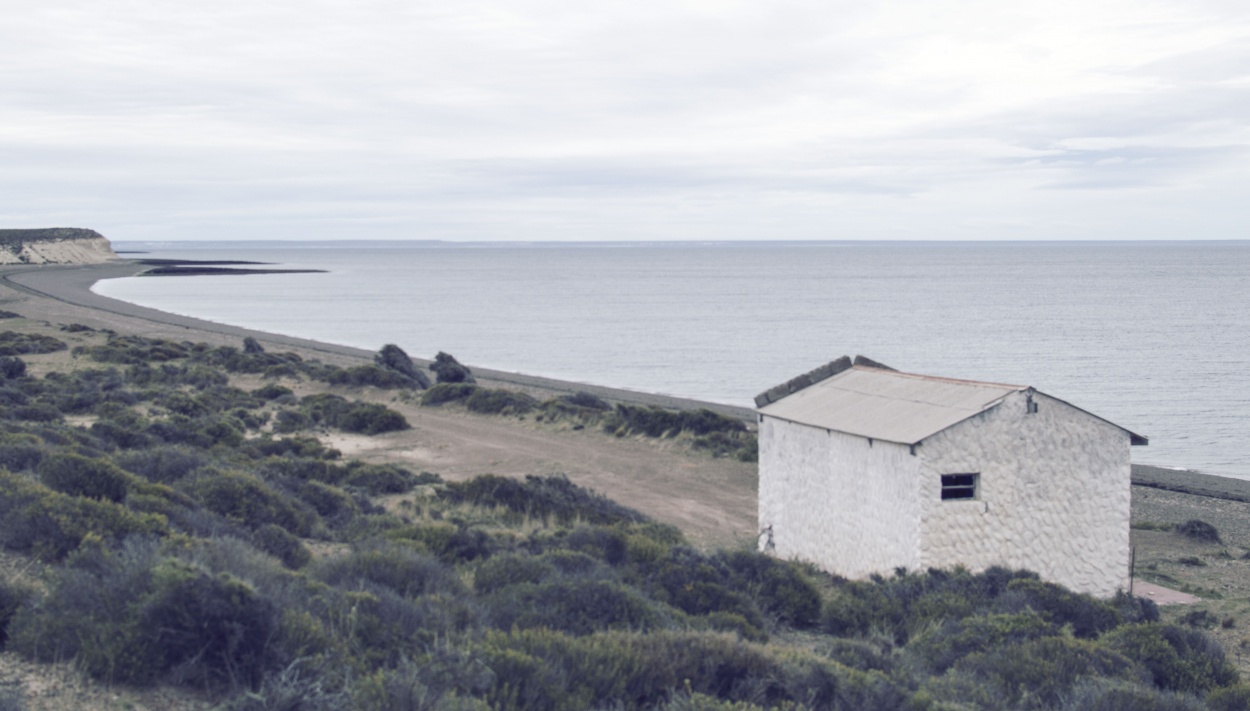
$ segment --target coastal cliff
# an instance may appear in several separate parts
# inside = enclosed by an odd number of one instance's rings
[[[106,237],[93,230],[78,228],[47,228],[43,229],[0,229],[0,264],[96,264],[118,259]]]

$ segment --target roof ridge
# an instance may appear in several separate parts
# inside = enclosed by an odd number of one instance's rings
[[[854,365],[852,369],[873,371],[912,378],[940,382],[946,382],[954,384],[959,384],[989,386],[1010,389],[1014,391],[1034,390],[1033,386],[1011,384],[938,376],[900,371],[889,368],[878,368],[860,365]]]

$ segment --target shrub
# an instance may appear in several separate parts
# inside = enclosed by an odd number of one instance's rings
[[[480,599],[491,622],[498,629],[526,629],[540,627],[578,635],[611,629],[643,631],[672,624],[670,617],[662,612],[661,608],[632,588],[612,580],[553,580],[542,584],[521,583],[503,588]]]
[[[1101,641],[1105,646],[1143,664],[1149,671],[1156,686],[1162,689],[1204,694],[1216,688],[1234,684],[1237,680],[1237,673],[1217,643],[1200,630],[1154,623],[1123,626],[1104,635]]]
[[[525,393],[500,389],[488,389],[479,387],[473,390],[465,400],[466,408],[472,412],[483,414],[521,415],[533,410],[537,405],[537,400]]]
[[[1074,635],[1080,638],[1095,638],[1120,624],[1121,620],[1119,612],[1113,605],[1090,596],[1071,592],[1056,584],[1028,578],[1023,578],[1009,581],[1007,591],[999,601],[999,606],[1015,609],[1019,606],[1033,610],[1052,623],[1059,626],[1070,625]]]
[[[425,406],[436,406],[452,402],[465,401],[478,387],[474,385],[465,383],[441,383],[435,385],[426,391],[422,396],[421,404]]]
[[[379,366],[399,373],[409,379],[418,387],[424,389],[430,387],[430,383],[428,377],[416,368],[408,355],[398,346],[394,344],[385,344],[374,357],[375,363]]]
[[[282,528],[274,524],[267,524],[255,530],[252,540],[257,548],[281,560],[284,566],[291,569],[300,569],[311,560],[311,554],[299,539]]]
[[[341,483],[346,485],[362,489],[372,495],[396,494],[411,491],[415,485],[416,477],[408,470],[395,464],[370,464],[359,462],[351,462],[345,468],[346,473]]]
[[[270,401],[285,396],[290,396],[294,394],[290,388],[273,383],[269,383],[257,389],[252,391],[252,395],[264,401]]]
[[[524,554],[507,554],[493,557],[478,565],[474,577],[474,588],[480,594],[487,594],[508,586],[529,583],[537,583],[555,572],[555,568],[548,560]]]
[[[128,478],[126,473],[110,462],[69,454],[54,454],[43,459],[38,466],[38,473],[42,482],[51,489],[71,495],[118,502],[125,498],[128,488]]]
[[[455,572],[431,557],[421,554],[402,544],[378,541],[361,548],[347,555],[320,561],[313,567],[313,575],[327,583],[348,590],[356,588],[363,582],[373,583],[406,597],[440,593],[459,595],[464,594],[464,588]]]
[[[38,444],[38,439],[29,435],[21,435],[19,436],[11,436],[0,439],[0,466],[13,472],[17,472],[34,469],[44,457],[43,449]]]
[[[84,555],[57,575],[46,598],[14,621],[14,647],[27,657],[48,661],[73,657],[89,675],[101,680],[146,685],[166,676],[176,682],[212,688],[253,688],[273,661],[270,648],[276,630],[277,609],[250,586],[227,574],[213,575],[178,560],[158,557],[153,547],[130,548],[115,557],[100,553]]]
[[[113,457],[115,463],[124,469],[149,481],[168,484],[176,482],[209,463],[209,459],[203,453],[187,447],[166,445],[146,448],[117,454]]]
[[[21,378],[26,375],[26,363],[19,358],[7,355],[4,355],[0,357],[0,379],[5,379],[9,380]]]
[[[733,573],[735,587],[747,591],[762,612],[782,624],[799,629],[807,629],[815,626],[820,620],[821,599],[818,591],[794,565],[757,552],[736,551],[723,553],[719,556]]]
[[[40,334],[29,334],[3,330],[0,334],[0,356],[15,356],[27,354],[39,354],[56,352],[67,349],[67,344],[53,337]]]
[[[417,386],[414,381],[398,372],[372,364],[367,364],[344,369],[340,368],[326,369],[320,378],[333,385],[370,386],[386,389],[405,388],[412,388]]]
[[[501,506],[517,514],[542,518],[551,516],[565,523],[576,519],[595,524],[609,524],[648,521],[643,514],[623,506],[601,495],[575,485],[564,476],[537,477],[529,474],[524,481],[493,475],[484,475],[464,482],[449,482],[439,496],[445,500],[455,503],[465,502],[487,507]]]
[[[153,362],[164,362],[188,357],[193,351],[190,343],[176,343],[168,340],[110,334],[107,343],[99,346],[79,347],[74,349],[75,354],[84,354],[98,362],[126,364],[145,364]]]
[[[585,391],[579,391],[575,393],[561,396],[561,400],[577,407],[600,411],[610,410],[611,406],[608,402],[597,396]]]
[[[305,537],[310,535],[317,518],[316,514],[310,509],[295,505],[295,501],[284,496],[251,475],[235,472],[218,472],[206,469],[202,474],[184,486],[188,493],[209,510],[229,520],[256,530],[268,524],[275,524],[298,536]]]
[[[1176,533],[1197,541],[1215,543],[1221,543],[1221,538],[1216,528],[1212,525],[1206,522],[1197,519],[1187,521],[1175,527]]]
[[[382,405],[373,403],[355,403],[348,407],[334,418],[332,424],[345,431],[373,435],[410,429],[411,426],[403,415]]]
[[[1119,654],[1088,641],[1056,636],[1048,636],[969,655],[955,665],[956,672],[970,675],[1005,703],[1003,707],[1015,707],[1027,699],[1034,705],[1044,708],[1057,704],[1081,678],[1094,676],[1129,681],[1138,681],[1138,667],[1130,660]]]
[[[59,560],[78,547],[88,535],[110,540],[120,540],[135,534],[165,535],[169,530],[165,516],[133,512],[111,501],[71,496],[26,483],[15,483],[0,471],[0,517],[6,522],[1,535],[5,546],[20,552],[28,552],[47,560]]]
[[[437,375],[437,383],[472,383],[476,382],[469,369],[461,364],[451,355],[440,351],[435,357],[434,361],[430,364],[429,369]]]
[[[273,426],[273,430],[277,433],[287,434],[296,432],[310,428],[314,423],[311,417],[301,412],[293,410],[281,410],[276,413]]]

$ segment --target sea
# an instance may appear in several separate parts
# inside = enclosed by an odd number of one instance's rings
[[[1250,479],[1250,242],[906,242],[536,243],[346,242],[114,243],[131,258],[254,261],[324,273],[122,278],[96,283],[100,295],[202,319],[369,349],[395,342],[415,357],[447,352],[468,365],[744,406],[759,392],[840,356],[861,354],[906,372],[1033,386],[1150,439],[1147,447],[1133,447],[1134,462]]]

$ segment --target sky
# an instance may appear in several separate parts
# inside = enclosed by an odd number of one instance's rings
[[[89,226],[116,240],[430,239],[457,240],[829,240],[1250,239],[1250,4],[1242,0],[840,0],[748,2],[713,0],[295,1],[43,0],[10,4],[0,25],[0,227]]]

